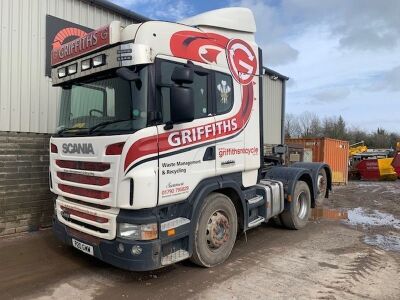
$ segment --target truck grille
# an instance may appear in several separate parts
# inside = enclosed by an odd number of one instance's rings
[[[116,234],[116,222],[117,212],[115,209],[101,210],[72,202],[62,197],[58,197],[56,203],[56,211],[58,220],[69,227],[84,233],[97,237],[111,240],[115,238]]]
[[[96,199],[105,199],[109,198],[110,193],[108,192],[101,191],[85,188],[78,187],[66,185],[64,184],[58,184],[59,189],[62,191],[67,193],[85,197]]]
[[[110,169],[110,164],[108,163],[91,162],[83,161],[76,161],[60,160],[56,160],[56,164],[60,167],[63,168],[79,170],[94,171],[98,171],[100,172],[105,171]]]
[[[60,191],[69,194],[63,196],[74,198],[78,200],[96,203],[102,202],[107,205],[111,200],[111,179],[110,177],[111,167],[110,163],[96,162],[62,160],[56,160],[55,163],[58,168],[55,173],[57,180],[57,186]]]
[[[107,185],[110,181],[110,179],[105,177],[93,176],[82,175],[78,174],[74,174],[62,172],[57,172],[57,176],[61,179],[65,181],[75,182],[80,183],[93,185],[102,186]]]

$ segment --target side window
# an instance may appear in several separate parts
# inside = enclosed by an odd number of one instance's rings
[[[215,84],[216,114],[222,114],[226,113],[230,111],[233,105],[233,82],[231,76],[223,73],[215,72]]]
[[[161,81],[159,84],[161,95],[161,100],[163,119],[164,124],[170,120],[170,86],[174,84],[171,79],[171,76],[176,66],[181,68],[182,64],[171,62],[165,61],[161,61],[160,64]],[[195,115],[196,119],[205,117],[209,114],[208,101],[207,103],[208,93],[208,76],[206,75],[201,76],[195,73],[194,75],[193,84],[184,84],[184,86],[193,88]]]

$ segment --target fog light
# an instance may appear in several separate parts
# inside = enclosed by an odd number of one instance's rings
[[[140,255],[142,252],[142,248],[138,245],[133,245],[131,251],[132,255]]]
[[[66,67],[62,67],[64,68],[59,68],[58,71],[58,77],[61,78],[65,77],[67,75],[66,72]]]
[[[105,60],[106,60],[105,54],[103,54],[93,57],[92,61],[93,63],[93,67],[97,67],[101,66],[105,64]]]
[[[73,63],[75,64],[70,65],[67,67],[68,75],[71,75],[76,73],[77,71],[77,63]]]
[[[124,251],[124,245],[121,243],[119,243],[117,249],[117,250],[119,253],[123,253]]]
[[[85,59],[87,60],[83,60],[81,63],[81,70],[83,71],[87,70],[91,68],[91,59]]]

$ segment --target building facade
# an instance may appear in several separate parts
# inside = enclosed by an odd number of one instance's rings
[[[53,210],[53,195],[49,192],[48,181],[48,148],[50,135],[55,132],[57,126],[60,89],[53,87],[49,73],[49,62],[51,49],[80,36],[80,35],[107,24],[114,20],[119,20],[123,26],[132,23],[144,22],[146,18],[103,0],[0,0],[0,7],[0,203],[0,236],[14,233],[34,230],[51,225],[51,218]]]

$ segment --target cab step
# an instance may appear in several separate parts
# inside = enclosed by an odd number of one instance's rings
[[[185,250],[181,249],[178,250],[163,257],[162,256],[161,264],[164,266],[169,265],[182,260],[189,258],[189,252]]]
[[[248,223],[248,228],[251,228],[259,225],[265,221],[265,218],[260,216],[259,215],[256,219]]]
[[[256,196],[247,200],[248,205],[248,209],[251,210],[257,207],[264,205],[265,201],[264,202],[264,197],[260,195],[256,195]]]

